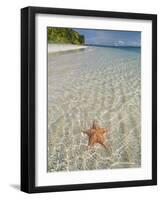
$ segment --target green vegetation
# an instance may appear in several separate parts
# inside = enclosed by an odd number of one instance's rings
[[[50,27],[49,29],[48,27],[48,43],[57,43],[74,44],[78,44],[76,45],[84,44],[85,40],[84,42],[84,36],[79,34],[79,33],[70,28],[54,28]]]

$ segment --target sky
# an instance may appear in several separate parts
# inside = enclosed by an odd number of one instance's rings
[[[74,30],[85,36],[85,44],[97,45],[112,46],[135,46],[140,47],[141,45],[141,32],[129,31],[121,31],[105,30],[87,29],[81,29],[75,28]]]

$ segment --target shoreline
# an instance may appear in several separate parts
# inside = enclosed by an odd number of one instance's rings
[[[84,49],[88,47],[89,46],[81,45],[67,44],[48,44],[48,53],[54,53],[68,51],[75,50]]]

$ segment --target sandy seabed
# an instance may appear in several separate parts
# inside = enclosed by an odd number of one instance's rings
[[[68,52],[62,52],[60,55],[48,54],[48,172],[61,171],[91,170],[98,169],[133,168],[141,167],[141,113],[140,109],[141,93],[141,74],[140,49],[134,49],[87,47],[89,48]],[[102,127],[111,127],[109,134],[105,136],[105,142],[108,148],[106,149],[99,143],[87,150],[88,138],[85,134],[81,133],[81,129],[89,128],[92,124],[93,120],[97,120]]]

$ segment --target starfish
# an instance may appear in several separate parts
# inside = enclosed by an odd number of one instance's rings
[[[97,143],[101,144],[103,147],[107,149],[107,147],[104,143],[105,140],[104,135],[106,133],[108,133],[106,132],[110,130],[106,128],[102,128],[98,125],[100,124],[95,120],[94,119],[92,127],[86,130],[82,130],[82,132],[88,135],[89,139],[88,143],[88,147],[92,146]]]

